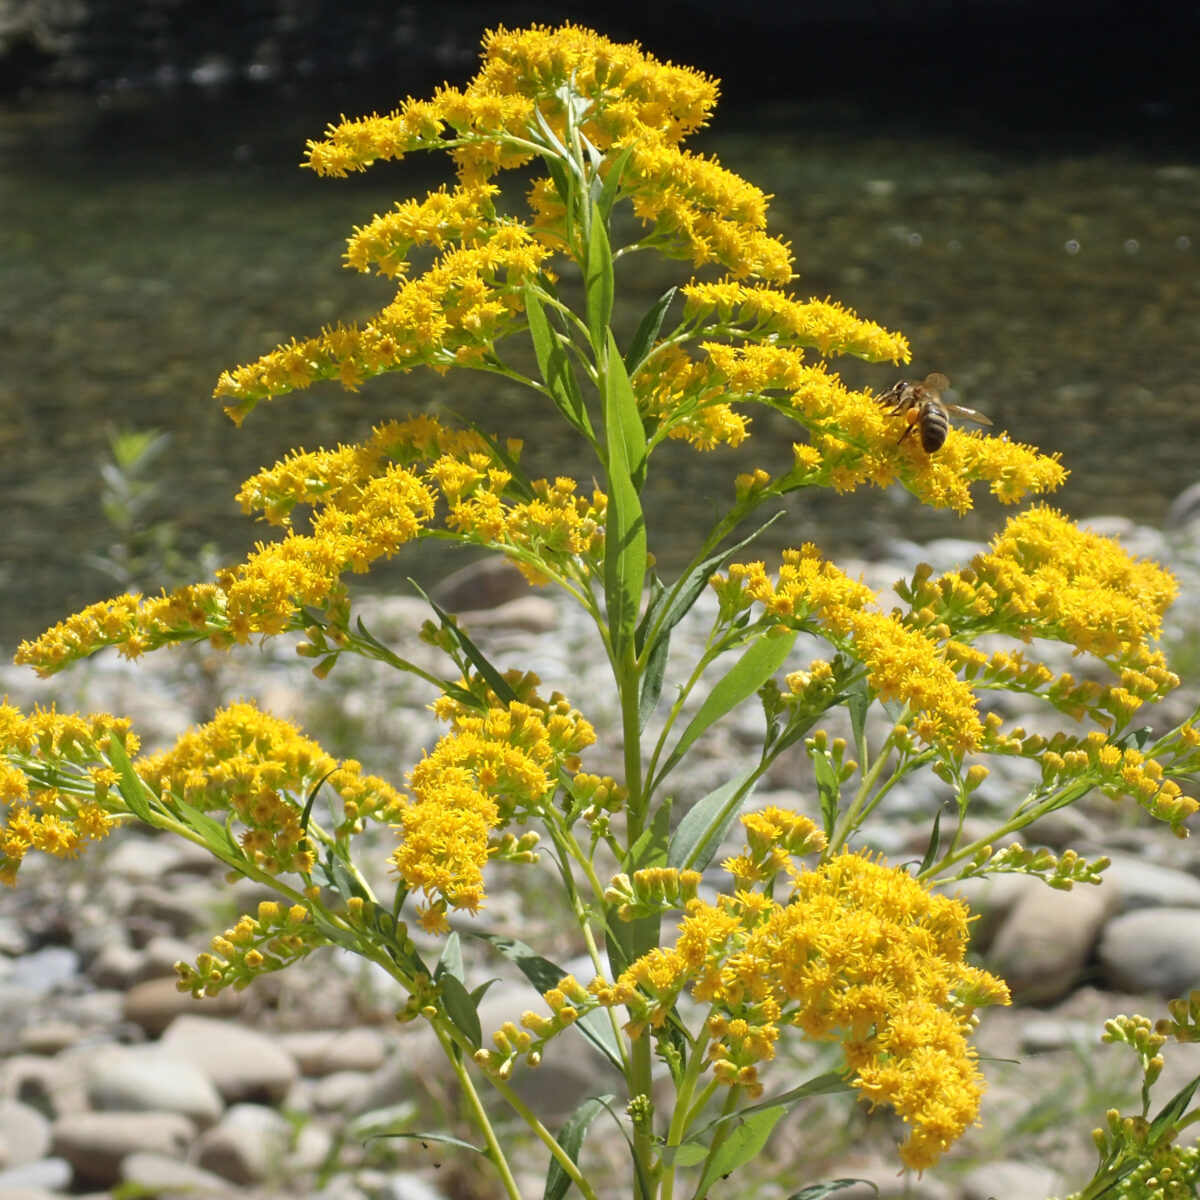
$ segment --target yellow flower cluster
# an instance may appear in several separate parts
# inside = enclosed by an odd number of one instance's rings
[[[1155,676],[1149,680],[1152,693],[1169,681],[1158,672],[1162,658],[1149,644],[1159,636],[1163,615],[1178,591],[1173,575],[1152,561],[1134,558],[1115,540],[1083,529],[1053,508],[1037,506],[1010,519],[984,552],[974,558],[968,568],[932,579],[925,575],[913,581],[911,589],[913,609],[927,607],[953,628],[974,625],[1027,638],[1034,636],[1064,641],[1079,650],[1146,673],[1155,668]],[[1145,689],[1142,683],[1130,675],[1127,690]]]
[[[500,189],[494,185],[480,183],[473,186],[457,188],[450,192],[444,187],[428,194],[424,201],[410,200],[396,203],[393,211],[375,218],[364,227],[356,227],[345,256],[349,266],[364,272],[376,263],[379,273],[391,278],[408,270],[407,256],[412,247],[430,245],[441,251],[450,241],[470,245],[485,239],[496,216],[492,201]]]
[[[643,138],[635,142],[621,174],[620,193],[631,198],[635,215],[651,228],[650,243],[669,257],[689,259],[695,268],[712,263],[724,267],[735,278],[762,278],[778,284],[788,282],[792,276],[792,260],[787,244],[765,233],[767,197],[757,188],[712,160],[683,150],[669,142]]]
[[[170,750],[138,760],[135,765],[141,778],[170,805],[175,798],[202,812],[218,812],[242,826],[237,838],[245,854],[259,867],[272,873],[295,872],[308,875],[315,864],[314,846],[301,820],[310,793],[318,784],[341,797],[347,809],[342,830],[349,832],[367,815],[384,823],[396,819],[404,801],[384,780],[361,774],[361,765],[351,759],[339,763],[287,721],[259,711],[252,703],[237,703],[219,711],[211,722],[183,734]]]
[[[697,1001],[711,1005],[709,1059],[716,1078],[758,1094],[757,1064],[772,1059],[780,1031],[794,1025],[811,1040],[840,1042],[855,1086],[866,1102],[891,1106],[912,1129],[899,1151],[905,1165],[918,1171],[932,1165],[976,1118],[984,1084],[967,1040],[976,1006],[1009,1002],[1004,983],[964,962],[969,914],[963,903],[932,893],[903,870],[861,855],[843,854],[812,869],[792,870],[792,900],[783,905],[757,892],[742,890],[711,905],[697,899],[689,904],[674,948],[654,950],[636,962],[612,985],[598,978],[589,989],[602,1006],[627,1005],[632,1035],[660,1025],[685,986]]]
[[[716,83],[698,71],[659,62],[635,45],[614,43],[586,29],[568,24],[554,30],[541,26],[512,31],[501,28],[485,34],[482,69],[465,89],[442,88],[429,103],[410,99],[389,116],[344,121],[328,129],[326,141],[309,143],[309,166],[322,175],[341,176],[364,169],[377,160],[398,159],[410,151],[449,145],[462,175],[474,181],[504,167],[519,165],[530,157],[529,145],[518,145],[522,137],[539,136],[538,112],[559,137],[566,131],[563,97],[567,87],[586,101],[580,132],[601,151],[650,132],[672,145],[705,123],[717,97]]]
[[[591,725],[556,692],[547,703],[525,688],[525,699],[503,704],[495,701],[482,713],[444,695],[433,708],[452,728],[408,776],[414,799],[400,814],[401,843],[391,855],[391,864],[410,889],[422,891],[427,899],[419,917],[429,931],[445,931],[447,907],[477,912],[484,899],[482,870],[492,852],[491,835],[508,823],[539,812],[556,789],[559,770],[577,771],[579,752],[596,739]]]
[[[14,660],[47,675],[106,646],[116,646],[124,657],[134,658],[168,643],[208,638],[218,649],[247,642],[256,635],[272,636],[292,628],[305,606],[327,608],[342,599],[341,576],[348,571],[365,572],[379,557],[390,557],[405,543],[417,537],[434,514],[434,493],[411,471],[392,463],[373,475],[363,475],[364,457],[351,447],[330,455],[316,455],[325,479],[288,480],[288,462],[249,481],[242,493],[243,504],[261,504],[282,524],[296,499],[312,499],[321,490],[327,502],[313,518],[311,535],[289,533],[277,543],[259,543],[245,563],[218,571],[216,584],[189,585],[153,598],[130,594],[93,604],[19,647]],[[338,480],[333,471],[344,468],[348,475]],[[313,461],[300,467],[315,472]]]
[[[736,888],[740,891],[768,885],[782,872],[795,873],[790,859],[826,849],[829,840],[810,818],[787,809],[769,805],[740,817],[747,834],[746,846],[741,854],[726,860],[722,866],[733,878]]]
[[[195,998],[217,996],[226,986],[241,991],[260,975],[285,968],[328,940],[316,930],[307,907],[299,903],[286,907],[274,901],[261,901],[256,916],[243,915],[234,926],[212,940],[212,952],[199,955],[195,967],[183,962],[175,963],[178,991],[190,993]]]
[[[856,314],[830,299],[802,302],[783,292],[764,286],[750,287],[726,280],[707,283],[693,281],[681,289],[685,303],[684,318],[697,324],[706,318],[715,315],[721,327],[730,331],[738,330],[753,340],[767,340],[781,347],[813,347],[824,357],[848,354],[875,362],[890,361],[897,364],[910,360],[908,341],[900,334],[889,332],[877,324],[859,318]]]
[[[137,751],[137,739],[130,731],[130,720],[103,714],[83,716],[38,708],[29,716],[5,702],[0,705],[0,815],[0,883],[13,887],[24,856],[33,849],[62,858],[74,858],[88,843],[105,837],[113,825],[111,795],[119,780],[105,756],[114,738],[131,754]]]
[[[505,501],[501,494],[509,479],[508,474],[480,463],[473,467],[458,460],[443,460],[430,470],[452,502],[446,524],[466,539],[512,551],[517,566],[535,583],[546,582],[545,570],[558,563],[567,576],[586,575],[602,550],[607,498],[597,489],[590,499],[576,494],[577,481],[561,476],[551,484],[544,479],[532,482],[533,497],[525,501]]]
[[[303,342],[291,341],[250,364],[222,373],[214,395],[232,398],[225,411],[238,423],[262,400],[281,395],[320,380],[337,379],[350,391],[377,374],[428,364],[439,369],[478,362],[494,342],[512,330],[523,309],[523,287],[538,275],[550,251],[536,241],[531,230],[517,222],[490,222],[487,241],[480,234],[476,244],[447,250],[425,273],[401,284],[394,299],[363,327],[339,325]]]
[[[911,710],[911,726],[924,742],[940,745],[955,753],[976,749],[984,736],[972,687],[959,678],[944,649],[924,631],[908,627],[896,616],[866,610],[876,596],[866,585],[851,579],[822,557],[814,545],[807,544],[799,550],[785,550],[777,581],[772,581],[762,562],[729,565],[727,576],[715,575],[712,582],[725,613],[732,615],[758,603],[777,621],[794,625],[809,622],[834,645],[864,662],[874,692],[884,700],[899,700]]]

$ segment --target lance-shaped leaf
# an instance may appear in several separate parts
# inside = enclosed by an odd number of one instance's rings
[[[688,810],[671,837],[668,853],[668,866],[680,870],[704,871],[720,847],[725,836],[753,790],[756,782],[755,771],[751,769],[730,780],[705,796]]]
[[[613,262],[604,218],[593,203],[584,271],[586,321],[593,347],[598,357],[604,353],[613,306],[614,286]]]
[[[530,284],[525,287],[525,306],[527,319],[539,369],[556,405],[570,424],[590,440],[594,439],[581,388],[562,339],[552,327],[534,285]]]
[[[646,470],[646,441],[633,390],[609,330],[604,394],[608,487],[609,491],[604,554],[604,581],[610,636],[615,656],[620,659],[633,641],[647,567],[647,534],[639,494]]]
[[[614,1098],[611,1094],[600,1097],[587,1097],[576,1109],[555,1139],[573,1163],[578,1163],[578,1157],[589,1126]],[[552,1158],[548,1172],[544,1193],[544,1200],[562,1200],[573,1181],[557,1160]]]
[[[643,730],[659,699],[669,653],[670,632],[692,608],[712,577],[732,556],[759,536],[784,514],[780,512],[738,543],[695,564],[673,588],[665,589],[655,578],[650,603],[636,630],[635,648],[639,655],[645,654],[645,666],[639,701],[639,730]]]
[[[713,724],[757,691],[779,668],[786,659],[797,637],[796,631],[787,631],[777,636],[756,637],[733,667],[716,684],[682,734],[655,781],[655,787],[681,759],[694,742]]]
[[[150,805],[154,797],[147,786],[136,773],[122,743],[114,736],[110,738],[107,755],[111,764],[118,776],[118,789],[130,812],[145,824],[153,824],[153,816]]]
[[[503,935],[472,931],[468,931],[470,935],[491,945],[518,967],[539,992],[545,992],[557,986],[568,973],[551,961],[539,955],[523,942]],[[620,1050],[611,1026],[603,1013],[594,1010],[582,1016],[575,1026],[616,1068],[622,1069]]]
[[[651,307],[642,318],[636,330],[624,360],[629,374],[634,375],[644,362],[655,344],[667,311],[677,292],[677,288],[672,286]]]
[[[752,1112],[721,1144],[710,1159],[696,1192],[700,1196],[705,1195],[716,1181],[730,1174],[760,1153],[774,1127],[788,1110],[781,1105]]]

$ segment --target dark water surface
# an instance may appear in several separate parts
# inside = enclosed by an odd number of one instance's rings
[[[210,395],[218,372],[333,320],[363,318],[388,299],[388,283],[341,268],[342,241],[353,225],[445,178],[419,159],[379,166],[354,181],[323,181],[295,168],[304,144],[346,105],[315,99],[305,103],[195,101],[180,109],[141,101],[100,113],[85,103],[40,100],[34,110],[0,112],[0,439],[5,517],[0,527],[0,647],[114,590],[83,558],[113,539],[97,504],[107,425],[163,429],[173,434],[161,517],[176,516],[185,547],[213,540],[232,559],[263,533],[242,517],[232,498],[241,480],[291,449],[360,439],[381,419],[421,410],[463,414],[502,434],[520,433],[534,471],[589,476],[553,413],[489,377],[464,372],[385,377],[350,395],[330,383],[261,407],[237,431]],[[1190,148],[1143,150],[1132,140],[973,137],[884,124],[832,105],[806,104],[723,114],[698,146],[773,194],[773,227],[794,243],[800,295],[832,296],[911,338],[916,376],[938,369],[952,377],[961,402],[986,413],[1015,439],[1062,452],[1073,476],[1056,502],[1078,517],[1118,513],[1158,523],[1174,495],[1200,477],[1200,169]],[[757,461],[774,468],[786,463],[786,429],[761,416],[743,452],[700,456],[682,447],[666,447],[651,486],[652,546],[667,563],[685,558],[697,527],[729,496],[731,475]],[[1001,515],[985,497],[969,519],[921,510],[893,491],[796,498],[780,538],[863,550],[894,534],[987,536]],[[618,275],[618,294],[630,297],[628,324],[679,274],[637,255]],[[466,559],[421,548],[406,556],[398,575],[448,571]],[[851,361],[837,363],[850,383],[889,386],[898,372]]]

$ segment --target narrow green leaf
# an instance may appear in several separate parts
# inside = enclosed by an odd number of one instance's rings
[[[851,1088],[845,1077],[838,1072],[827,1072],[781,1094],[719,1117],[697,1130],[693,1137],[702,1138],[718,1126],[736,1120],[740,1120],[749,1114],[782,1106],[789,1107],[799,1100],[814,1096],[849,1092]]]
[[[524,293],[526,315],[539,369],[556,405],[570,424],[590,440],[594,437],[579,382],[561,338],[551,326],[535,286],[527,283]]]
[[[642,732],[656,709],[661,695],[666,669],[669,659],[670,638],[668,630],[657,638],[646,660],[639,693],[638,716],[638,730]]]
[[[655,592],[644,617],[638,626],[636,648],[640,655],[647,639],[654,630],[654,636],[661,637],[672,629],[692,608],[714,574],[735,554],[758,537],[785,514],[781,511],[773,516],[751,534],[734,545],[708,557],[691,567],[681,582],[673,588]]]
[[[483,1156],[487,1154],[486,1150],[463,1140],[452,1136],[438,1133],[398,1131],[365,1135],[364,1140],[370,1140],[386,1138],[401,1138],[451,1146],[464,1149]]]
[[[816,753],[811,756],[824,824],[824,830],[827,836],[832,836],[838,815],[838,803],[840,795],[840,784],[832,767],[824,754]]]
[[[118,776],[118,790],[132,814],[145,824],[153,825],[154,819],[150,805],[153,795],[135,771],[124,747],[116,736],[111,736],[109,742],[107,757]]]
[[[306,833],[314,804],[319,790],[328,779],[338,768],[334,767],[315,783],[308,796],[301,817],[300,825],[302,830]]]
[[[411,578],[410,583],[435,612],[443,628],[451,634],[466,658],[476,669],[501,702],[507,704],[517,699],[516,694],[497,669],[491,664],[456,621],[421,589]],[[471,707],[478,707],[478,700],[467,692]]]
[[[598,1115],[606,1109],[606,1105],[615,1098],[611,1095],[600,1097],[587,1097],[577,1108],[556,1137],[556,1141],[566,1153],[572,1162],[576,1164],[588,1129]],[[543,1200],[562,1200],[572,1183],[571,1179],[556,1159],[552,1159],[548,1170]]]
[[[637,144],[631,142],[611,165],[605,177],[598,195],[593,197],[600,214],[606,222],[611,213],[625,168]],[[593,186],[598,178],[593,177]]]
[[[634,638],[647,566],[647,531],[638,492],[645,475],[646,459],[645,436],[632,388],[610,330],[604,396],[608,486],[609,491],[604,553],[604,584],[608,613],[608,624],[615,657],[620,660]]]
[[[940,844],[940,824],[945,807],[939,805],[935,815],[928,846],[917,872],[918,879],[933,865],[936,860]]]
[[[1200,1076],[1197,1076],[1177,1092],[1154,1117],[1147,1142],[1151,1145],[1164,1136],[1186,1111],[1194,1094],[1200,1086]]]
[[[206,843],[216,856],[231,866],[245,860],[245,853],[230,832],[229,827],[180,798],[172,797],[172,804],[189,827],[202,835]]]
[[[613,306],[614,286],[613,262],[604,218],[593,204],[584,271],[585,303],[587,326],[597,356],[603,354],[606,347]]]
[[[751,769],[730,780],[705,796],[687,811],[671,838],[666,865],[679,870],[689,869],[703,871],[708,866],[748,797],[752,794],[754,771]]]
[[[878,1196],[880,1195],[877,1185],[867,1180],[852,1178],[840,1178],[823,1183],[812,1185],[792,1194],[787,1200],[824,1200],[837,1191],[860,1184],[867,1186]]]
[[[653,304],[640,321],[624,359],[628,371],[631,376],[635,374],[653,349],[667,312],[677,292],[677,287],[671,287]]]
[[[457,931],[452,931],[448,936],[444,945],[435,970],[435,979],[439,980],[446,975],[452,976],[460,982],[465,982],[465,972],[461,947],[461,940]]]
[[[474,1049],[479,1049],[482,1043],[482,1032],[476,1004],[461,980],[453,974],[443,973],[439,981],[440,994],[447,1013],[453,1023],[468,1040]]]
[[[789,631],[781,636],[759,637],[752,642],[735,665],[718,681],[686,728],[660,772],[657,783],[676,765],[691,746],[710,726],[752,695],[776,672],[786,659],[797,637],[796,631]]]
[[[787,1110],[783,1105],[756,1111],[734,1130],[718,1148],[710,1160],[695,1194],[704,1196],[717,1180],[728,1175],[759,1154],[776,1124],[785,1114]]]
[[[468,931],[471,936],[488,943],[517,967],[540,993],[556,986],[568,974],[565,970],[534,952],[529,946],[519,940],[502,935],[482,932]],[[601,1012],[593,1011],[584,1015],[575,1026],[618,1070],[622,1069],[621,1055],[611,1025]]]
[[[865,731],[870,702],[870,691],[867,677],[864,672],[845,686],[845,706],[849,715],[857,759],[861,763],[868,760]]]

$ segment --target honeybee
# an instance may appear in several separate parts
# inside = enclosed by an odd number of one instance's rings
[[[951,385],[949,379],[941,373],[931,373],[920,383],[910,380],[900,380],[877,398],[882,403],[891,405],[890,413],[903,416],[908,425],[898,441],[902,442],[915,429],[919,429],[921,444],[926,453],[934,453],[944,445],[950,426],[949,413],[981,425],[992,425],[992,420],[975,410],[950,403],[941,399],[941,393]]]

